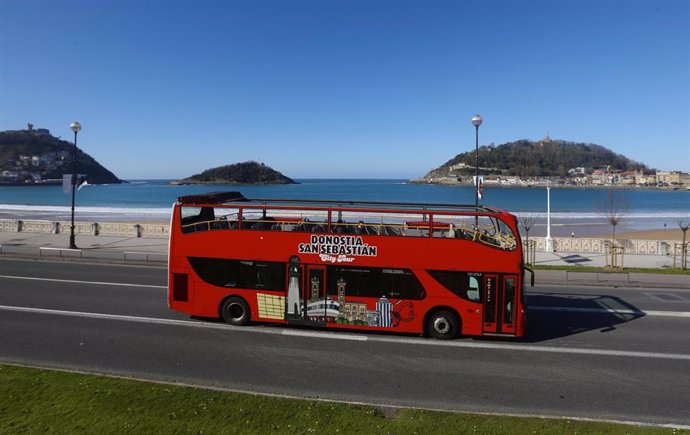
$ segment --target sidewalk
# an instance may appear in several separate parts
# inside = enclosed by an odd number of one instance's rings
[[[75,242],[79,250],[69,250],[69,234],[53,234],[0,231],[0,257],[44,258],[71,261],[94,261],[167,266],[168,239],[156,238],[80,235],[76,236]],[[621,286],[690,289],[690,275],[676,275],[616,272],[590,272],[551,270],[536,270],[535,275],[535,284],[564,285]],[[602,267],[606,265],[606,260],[603,254],[566,253],[556,252],[535,252],[535,265],[585,266]],[[671,268],[673,264],[673,257],[659,255],[632,254],[624,256],[624,267],[647,268]]]
[[[168,240],[159,238],[145,238],[114,236],[76,235],[75,242],[78,249],[69,249],[69,234],[55,234],[12,232],[0,232],[0,257],[21,257],[72,260],[82,260],[112,262],[141,263],[163,266],[167,265]]]
[[[690,289],[690,275],[679,275],[644,273],[612,272],[596,272],[551,270],[536,270],[535,283],[543,284],[568,285],[624,286],[641,287]],[[535,266],[558,266],[603,267],[607,265],[605,254],[546,252],[535,252]],[[624,257],[623,263],[626,268],[649,268],[670,269],[673,265],[673,257],[669,256],[646,254],[629,254]]]

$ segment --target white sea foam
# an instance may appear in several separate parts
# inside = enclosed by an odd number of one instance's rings
[[[116,207],[76,206],[75,213],[79,218],[79,220],[90,219],[102,219],[111,220],[122,219],[131,220],[136,219],[149,220],[168,219],[170,214],[171,208],[138,208]],[[64,219],[66,215],[71,215],[71,207],[63,206],[31,205],[0,204],[0,216],[8,218],[29,219]]]
[[[669,218],[673,219],[680,218],[690,218],[690,211],[681,212],[677,211],[635,211],[637,212],[623,213],[620,216],[625,219],[656,219]],[[601,219],[606,217],[606,213],[602,212],[585,211],[581,212],[551,212],[551,219]],[[518,217],[525,216],[534,216],[545,219],[547,215],[546,212],[514,212]]]

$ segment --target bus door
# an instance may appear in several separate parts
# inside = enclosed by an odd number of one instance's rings
[[[501,318],[501,332],[507,334],[515,334],[516,330],[516,317],[515,312],[516,300],[516,296],[518,277],[513,275],[504,275],[502,282],[502,294],[501,305],[499,311]]]
[[[325,297],[325,270],[324,266],[308,265],[300,265],[298,257],[294,256],[289,260],[288,280],[285,318],[289,323],[315,325],[324,325],[328,319],[328,314],[333,311]]]
[[[514,335],[516,331],[515,322],[515,309],[517,285],[518,279],[517,275],[485,275],[484,280],[484,309],[483,332],[489,334],[505,334]]]

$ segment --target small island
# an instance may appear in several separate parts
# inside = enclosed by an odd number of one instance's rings
[[[298,183],[262,163],[252,161],[233,164],[208,169],[198,174],[179,180],[173,181],[172,184],[298,184]]]

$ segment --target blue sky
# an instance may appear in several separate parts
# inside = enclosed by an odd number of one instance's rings
[[[77,144],[121,178],[180,178],[217,166],[250,160],[261,161],[293,178],[418,178],[457,154],[474,149],[474,129],[469,120],[477,112],[485,118],[480,130],[480,144],[499,144],[520,139],[540,139],[549,131],[552,138],[599,144],[657,169],[690,171],[690,2],[683,0],[604,0],[560,1],[540,0],[428,1],[360,0],[166,0],[0,0],[0,130],[22,129],[29,122],[67,140],[74,139],[68,125],[75,120],[83,125]]]

